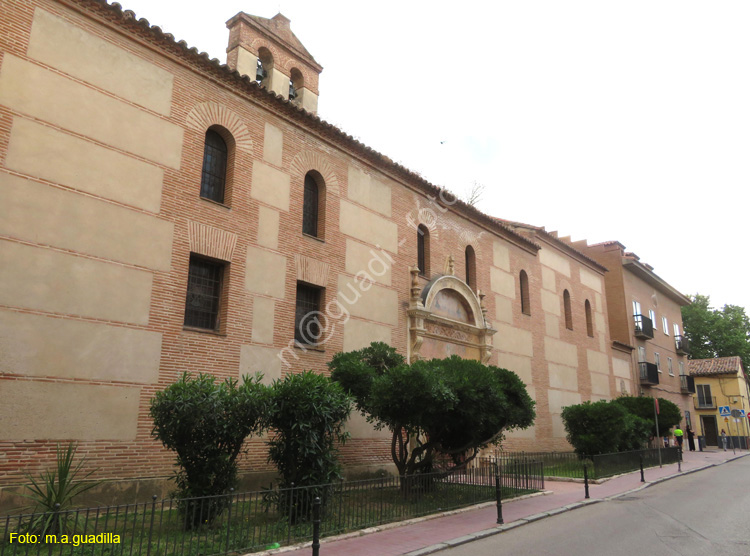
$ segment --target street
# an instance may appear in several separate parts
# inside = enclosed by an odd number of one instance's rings
[[[747,556],[750,552],[750,528],[747,521],[750,516],[750,458],[743,458],[721,466],[686,475],[616,499],[603,501],[593,505],[536,522],[478,541],[440,552],[444,556],[508,555],[519,556],[588,556],[592,555],[613,556],[640,554],[646,556],[678,555],[687,556]]]

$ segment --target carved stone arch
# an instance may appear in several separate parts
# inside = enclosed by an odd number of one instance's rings
[[[319,173],[325,182],[326,193],[338,196],[340,192],[339,180],[335,172],[333,167],[323,154],[307,150],[299,153],[291,160],[290,169],[292,179],[301,183],[307,173],[313,170]]]
[[[235,143],[235,148],[239,151],[245,152],[249,154],[253,154],[253,143],[250,132],[239,116],[227,108],[217,103],[210,101],[195,105],[186,118],[186,123],[187,127],[201,133],[205,133],[211,126],[218,125],[223,127],[230,132]]]
[[[422,293],[422,302],[425,309],[432,313],[439,313],[439,308],[435,305],[443,292],[454,292],[462,302],[466,304],[466,307],[471,313],[468,324],[478,327],[485,327],[481,304],[478,298],[473,291],[465,282],[454,276],[442,276],[432,280],[432,281],[426,285]]]
[[[408,349],[410,362],[425,358],[441,358],[453,355],[478,360],[485,364],[489,363],[492,353],[492,337],[496,332],[487,319],[482,301],[485,295],[480,292],[474,293],[466,283],[453,275],[446,275],[433,279],[424,288],[420,287],[418,267],[410,268],[411,280],[411,292],[409,306],[407,310],[409,337]]]

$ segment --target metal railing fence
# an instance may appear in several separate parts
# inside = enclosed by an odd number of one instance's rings
[[[257,491],[191,499],[154,499],[150,502],[51,512],[0,516],[0,556],[69,556],[214,556],[238,552],[250,552],[311,539],[313,531],[312,512],[315,497],[321,498],[320,533],[325,536],[496,500],[496,466],[478,465],[452,474],[434,473],[408,477],[389,476],[361,481],[344,481],[324,485]],[[502,498],[510,498],[543,488],[543,465],[537,461],[501,462],[500,471]]]
[[[649,448],[642,450],[596,455],[591,457],[593,468],[592,478],[599,479],[609,477],[620,474],[631,472],[639,469],[641,458],[643,458],[643,468],[659,466],[659,449],[655,448]],[[676,447],[661,448],[661,463],[664,465],[677,463],[680,459],[680,450],[677,446]]]

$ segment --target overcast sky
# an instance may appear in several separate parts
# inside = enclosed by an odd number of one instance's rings
[[[185,0],[122,0],[123,7],[225,63],[228,32],[224,23],[239,11],[270,18],[280,11],[290,19],[293,31],[324,69],[320,81],[319,116],[438,185],[461,193],[475,181],[487,187],[478,208],[495,216],[539,225],[590,243],[616,239],[655,268],[655,272],[684,294],[708,294],[717,308],[728,302],[750,309],[748,239],[745,231],[750,173],[750,4],[747,0],[713,2],[689,0],[497,0],[493,2],[378,1],[218,0],[203,2]]]

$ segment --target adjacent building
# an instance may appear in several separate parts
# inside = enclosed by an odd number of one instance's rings
[[[692,360],[688,362],[689,375],[695,382],[694,406],[695,410],[694,429],[696,433],[704,438],[705,445],[711,447],[721,447],[721,430],[723,430],[729,438],[730,445],[747,449],[750,436],[748,418],[750,414],[750,380],[739,356]]]
[[[620,381],[621,391],[630,390],[633,394],[665,398],[680,407],[684,416],[683,426],[694,425],[692,399],[695,388],[687,368],[688,342],[684,334],[680,307],[690,304],[690,300],[656,274],[653,267],[640,261],[639,256],[625,250],[625,246],[616,241],[591,245],[581,242],[573,243],[595,260],[607,267],[605,284],[612,349],[614,373]]]

